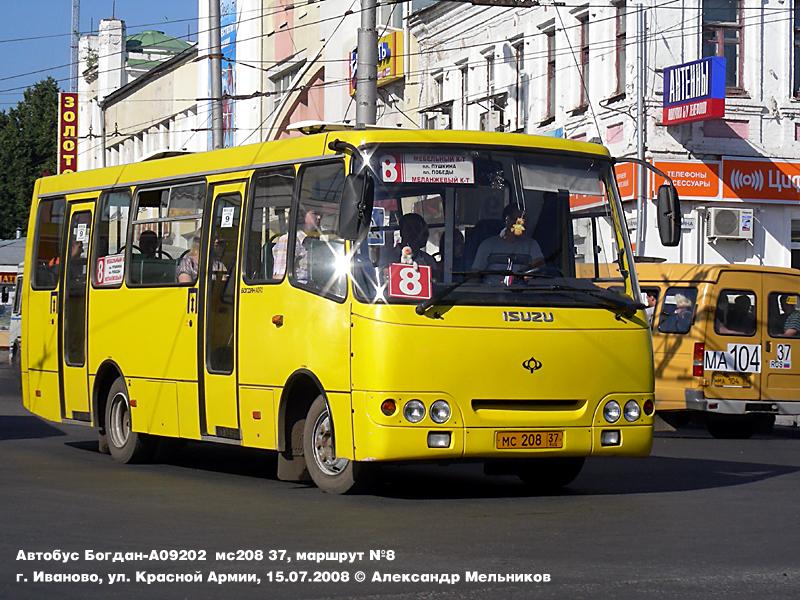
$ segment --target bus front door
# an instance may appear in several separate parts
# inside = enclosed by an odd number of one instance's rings
[[[203,326],[199,332],[202,355],[200,402],[201,426],[204,434],[232,440],[241,440],[238,407],[236,342],[235,338],[238,301],[238,260],[242,201],[245,191],[245,182],[216,184],[213,189],[210,227],[206,242],[202,298]]]
[[[69,209],[69,227],[67,233],[67,243],[64,253],[65,260],[62,275],[61,287],[63,291],[59,317],[60,361],[62,388],[62,418],[87,424],[91,422],[90,403],[88,389],[86,324],[88,272],[89,261],[93,202],[71,203]]]

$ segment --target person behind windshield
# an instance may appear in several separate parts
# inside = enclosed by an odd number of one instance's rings
[[[383,262],[385,267],[389,264],[402,262],[405,253],[410,252],[410,260],[420,265],[428,266],[435,269],[437,265],[436,261],[426,250],[429,233],[429,228],[424,218],[416,213],[406,213],[399,218],[400,243],[389,251],[387,258]]]
[[[527,216],[523,209],[512,203],[506,206],[503,211],[505,226],[498,236],[488,238],[482,242],[478,248],[472,267],[474,271],[512,269],[516,271],[521,271],[542,266],[545,262],[543,254],[538,242],[527,233]]]
[[[157,254],[159,242],[158,234],[151,230],[143,230],[139,236],[138,245],[142,258],[147,259],[153,259],[157,258]]]

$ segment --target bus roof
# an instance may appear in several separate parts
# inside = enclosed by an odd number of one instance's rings
[[[474,145],[482,145],[594,155],[603,158],[609,158],[608,150],[602,145],[553,137],[476,131],[387,129],[370,129],[340,131],[293,137],[275,141],[134,163],[42,178],[39,182],[38,195],[43,196],[70,193],[93,192],[102,189],[135,185],[172,178],[177,179],[200,175],[247,171],[259,167],[334,154],[327,146],[327,140],[339,139],[357,146],[375,143],[396,143]]]
[[[721,272],[726,271],[748,272],[756,274],[776,274],[800,276],[800,270],[790,268],[735,264],[705,264],[663,263],[637,263],[636,272],[640,283],[667,282],[665,283],[692,281],[697,282],[713,282],[717,281]]]

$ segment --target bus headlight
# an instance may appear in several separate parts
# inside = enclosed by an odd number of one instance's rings
[[[614,423],[620,419],[621,413],[620,405],[615,400],[611,400],[604,405],[603,411],[603,415],[605,420],[610,423]]]
[[[641,411],[638,403],[634,400],[629,400],[624,407],[624,415],[625,419],[629,422],[633,422],[639,419],[641,415]]]
[[[451,415],[451,409],[448,403],[444,400],[437,400],[432,405],[430,409],[430,416],[433,421],[438,424],[442,424],[448,421]]]
[[[403,412],[405,419],[411,423],[418,423],[425,417],[425,406],[420,400],[410,400],[404,405]]]

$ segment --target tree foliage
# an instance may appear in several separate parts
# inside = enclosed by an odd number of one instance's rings
[[[35,180],[44,175],[56,173],[57,150],[58,86],[54,78],[46,78],[25,90],[23,98],[14,108],[0,112],[0,239],[13,237],[16,227],[26,230],[33,188]]]

